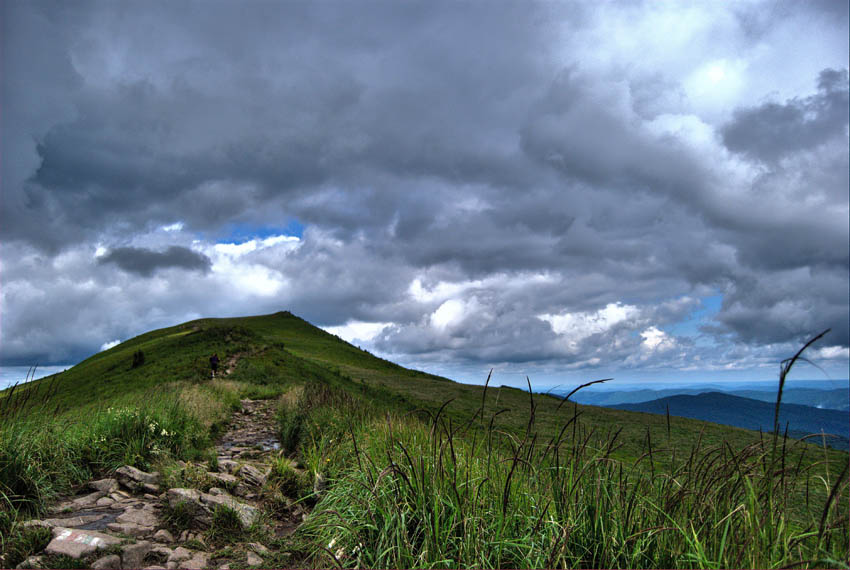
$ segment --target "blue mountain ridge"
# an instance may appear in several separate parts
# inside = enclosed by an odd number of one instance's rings
[[[624,403],[605,406],[609,408],[658,414],[666,414],[668,407],[670,415],[690,418],[754,430],[772,432],[774,424],[775,404],[754,399],[717,392],[707,392],[695,395],[681,394],[638,403]],[[782,404],[779,417],[780,431],[784,432],[787,424],[790,436],[799,438],[805,435],[824,433],[838,436],[827,439],[827,444],[840,449],[847,449],[850,435],[850,413],[843,411],[823,409],[797,404]]]

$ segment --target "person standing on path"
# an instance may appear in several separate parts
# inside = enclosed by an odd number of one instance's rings
[[[212,378],[216,378],[215,377],[220,360],[216,352],[215,354],[214,354],[209,359],[212,372]]]

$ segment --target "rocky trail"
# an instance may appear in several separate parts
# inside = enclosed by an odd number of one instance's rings
[[[241,409],[233,414],[229,428],[216,444],[217,461],[178,464],[174,474],[147,473],[129,466],[120,467],[112,477],[90,482],[75,496],[65,498],[52,508],[50,517],[23,524],[50,528],[53,537],[42,553],[28,558],[17,568],[42,568],[55,565],[63,555],[75,559],[75,563],[98,569],[180,569],[261,567],[269,550],[256,536],[270,540],[291,534],[307,515],[306,507],[281,494],[279,489],[267,483],[273,461],[281,461],[274,416],[274,401],[242,400]],[[223,513],[229,516],[232,525],[224,527],[219,523]],[[239,523],[233,524],[234,512]]]

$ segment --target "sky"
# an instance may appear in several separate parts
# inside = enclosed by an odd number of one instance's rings
[[[384,358],[461,381],[483,383],[490,368],[499,384],[546,386],[611,377],[634,382],[775,379],[780,361],[824,328],[832,331],[807,354],[814,364],[799,373],[814,378],[848,378],[850,332],[850,239],[848,112],[848,3],[843,1],[635,2],[161,2],[4,2],[0,13],[0,367],[66,366],[143,332],[197,318],[255,315],[287,310]]]

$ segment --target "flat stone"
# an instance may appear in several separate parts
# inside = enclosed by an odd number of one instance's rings
[[[45,528],[51,528],[55,526],[45,520],[29,520],[22,523],[21,526],[24,528],[34,528],[38,527]]]
[[[107,527],[110,531],[134,537],[140,537],[148,535],[153,531],[153,527],[141,526],[130,523],[109,523]]]
[[[121,570],[121,558],[117,555],[107,555],[96,560],[92,565],[92,569],[97,570]]]
[[[247,552],[247,566],[258,566],[263,563],[263,559],[259,556],[253,552]]]
[[[116,522],[122,524],[133,524],[141,526],[153,527],[157,525],[159,521],[157,516],[150,507],[144,508],[131,508],[124,511],[125,512],[117,517]]]
[[[173,543],[175,539],[169,531],[165,529],[159,529],[154,535],[152,539],[158,542],[165,543]]]
[[[67,518],[55,518],[45,519],[44,523],[48,523],[52,527],[61,527],[74,528],[85,525],[101,519],[105,516],[104,512],[99,514],[87,515],[83,515]]]
[[[207,475],[212,479],[220,483],[226,487],[233,487],[239,483],[239,479],[233,475],[228,473],[224,473],[208,472]]]
[[[143,569],[144,570],[167,570],[167,568],[163,566],[154,565],[152,566],[148,566]]]
[[[217,487],[213,487],[208,490],[208,494],[212,495],[214,496],[227,494],[227,492],[223,489]]]
[[[99,532],[78,530],[62,527],[52,528],[53,538],[44,551],[48,554],[55,554],[66,555],[76,559],[94,552],[99,549],[120,543],[120,539]]]
[[[135,569],[140,568],[145,564],[143,564],[145,556],[153,550],[154,546],[153,544],[147,541],[142,541],[135,544],[127,545],[122,548],[122,564],[124,569]]]
[[[238,470],[239,465],[236,461],[225,459],[220,459],[218,462],[218,468],[219,472],[225,473],[232,474]]]
[[[113,493],[119,489],[119,484],[117,480],[113,478],[100,479],[102,480],[90,481],[88,484],[91,489],[102,492],[106,494]]]
[[[114,504],[115,502],[114,500],[109,497],[102,497],[96,501],[95,505],[99,507],[108,507]]]
[[[107,494],[101,491],[100,491],[96,491],[80,497],[73,498],[70,502],[63,503],[59,506],[59,510],[64,510],[69,509],[74,511],[95,505],[98,500]]]
[[[141,483],[140,489],[145,491],[149,494],[157,495],[161,490],[159,486],[160,485],[148,483]]]

